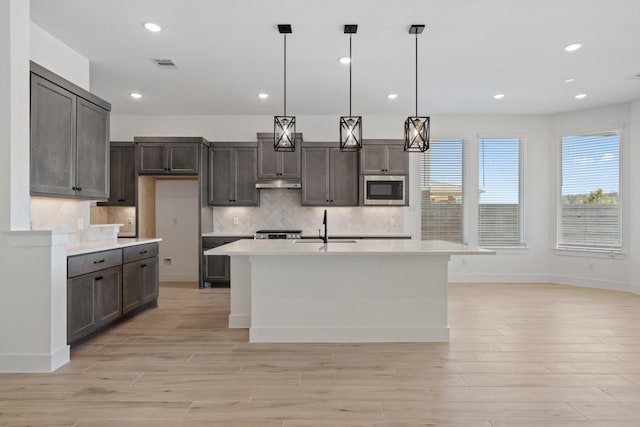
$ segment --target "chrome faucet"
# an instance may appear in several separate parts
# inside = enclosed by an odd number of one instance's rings
[[[321,238],[326,245],[328,242],[328,236],[327,225],[328,227],[327,220],[327,211],[325,208],[324,213],[323,221],[324,229],[324,236],[320,234],[320,230],[318,230],[318,233],[320,240]]]

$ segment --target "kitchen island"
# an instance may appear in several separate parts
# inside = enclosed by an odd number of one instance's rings
[[[229,255],[231,259],[231,312],[229,318],[229,328],[250,328],[250,342],[415,342],[448,341],[447,304],[448,262],[451,255],[487,255],[496,252],[447,242],[406,240],[365,241],[345,240],[324,242],[309,240],[241,240],[206,251],[204,255]]]

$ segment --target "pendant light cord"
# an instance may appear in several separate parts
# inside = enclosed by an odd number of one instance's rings
[[[416,91],[415,104],[416,118],[418,115],[418,35],[416,32],[415,45],[415,83]]]
[[[352,37],[350,34],[349,43],[349,60],[350,58],[349,65],[349,115],[351,118],[352,114]]]
[[[285,33],[284,36],[284,116],[286,116],[286,56],[287,58],[286,49],[286,39],[287,37]]]

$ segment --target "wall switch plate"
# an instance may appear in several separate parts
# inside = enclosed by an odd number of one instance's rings
[[[77,218],[77,228],[78,230],[82,230],[84,227],[84,225],[83,218]]]
[[[166,259],[163,259],[163,265],[171,265],[172,263],[172,259],[168,258],[164,258]]]
[[[391,226],[395,226],[396,224],[395,218],[394,217],[390,217],[389,220],[389,225]]]
[[[233,225],[237,225],[235,226],[239,225],[239,218],[237,217],[233,217]]]

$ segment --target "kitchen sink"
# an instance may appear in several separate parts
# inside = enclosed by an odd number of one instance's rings
[[[300,240],[296,240],[293,242],[297,244],[300,243],[313,243],[317,244],[320,243],[324,243],[323,240],[319,239],[302,239]],[[355,240],[343,239],[329,239],[328,243],[332,244],[335,243],[357,243],[357,241]]]

